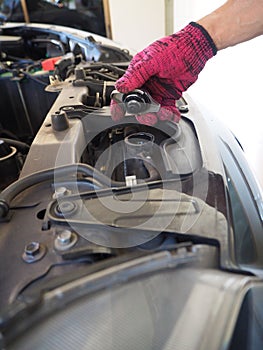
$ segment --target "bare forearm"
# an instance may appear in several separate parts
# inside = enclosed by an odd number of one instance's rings
[[[226,48],[251,39],[262,34],[263,34],[263,0],[229,0],[222,6],[210,14],[201,19],[197,22],[207,30],[211,36],[218,50]]]

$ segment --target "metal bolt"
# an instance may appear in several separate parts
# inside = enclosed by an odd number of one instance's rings
[[[63,231],[59,233],[57,237],[58,243],[60,243],[62,245],[66,245],[70,243],[71,241],[72,236],[72,232],[69,230],[63,230]]]
[[[63,106],[61,110],[65,112],[69,112],[74,111],[75,108],[72,106],[64,106],[64,108]]]
[[[66,195],[71,193],[66,187],[62,186],[57,188],[56,187],[55,192],[53,196],[54,199],[64,197],[62,196],[66,196]]]
[[[27,256],[32,256],[32,257],[36,255],[40,252],[40,244],[37,242],[32,242],[28,244],[25,247],[24,251]]]
[[[25,246],[24,251],[22,255],[22,259],[27,263],[33,263],[38,261],[42,259],[45,255],[47,250],[45,245],[41,244],[37,242],[30,242]]]
[[[63,213],[67,213],[72,211],[75,208],[74,203],[68,202],[64,202],[62,203],[61,203],[59,207],[60,207],[60,209]]]
[[[189,109],[188,105],[183,105],[179,106],[179,111],[182,113],[186,113],[190,110]]]
[[[58,232],[57,235],[57,236],[54,242],[54,246],[56,250],[60,251],[64,251],[69,249],[75,245],[78,239],[77,234],[68,229],[64,229],[64,230]]]
[[[64,201],[58,204],[60,205],[57,206],[57,210],[56,210],[58,215],[64,214],[68,214],[73,213],[76,208],[76,204],[74,202]]]

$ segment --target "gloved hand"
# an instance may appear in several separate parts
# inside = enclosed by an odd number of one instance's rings
[[[135,116],[140,123],[149,125],[153,125],[159,120],[170,120],[178,122],[180,118],[180,113],[176,107],[175,103],[182,95],[197,79],[199,74],[204,67],[207,61],[217,53],[217,49],[212,39],[206,30],[196,22],[192,22],[183,29],[177,33],[158,40],[134,56],[125,74],[116,82],[115,87],[120,93],[127,93],[137,88],[143,89],[149,92],[153,99],[157,101],[162,107],[158,113]],[[111,101],[111,111],[112,119],[117,121],[124,117],[124,110],[115,101]]]

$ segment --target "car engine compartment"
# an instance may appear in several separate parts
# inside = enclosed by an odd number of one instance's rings
[[[25,155],[42,123],[46,115],[57,97],[59,89],[52,89],[52,93],[45,92],[45,88],[50,84],[50,79],[54,78],[53,84],[66,80],[66,75],[71,73],[76,65],[90,62],[91,67],[88,74],[90,82],[89,92],[85,106],[109,104],[109,90],[105,101],[96,102],[96,93],[102,89],[103,81],[115,81],[123,70],[116,65],[106,67],[109,62],[115,62],[125,69],[131,56],[127,51],[97,41],[91,36],[83,39],[75,35],[67,35],[60,31],[33,26],[10,25],[1,29],[0,44],[1,49],[0,78],[1,97],[0,101],[1,115],[0,134],[1,138],[6,139],[1,151],[1,190],[17,178],[22,167]],[[4,170],[10,166],[8,173]]]
[[[1,273],[6,286],[1,295],[2,304],[11,303],[25,290],[29,290],[45,276],[45,281],[62,269],[64,273],[84,264],[120,256],[129,252],[155,249],[163,245],[167,239],[168,244],[188,243],[188,236],[173,237],[174,227],[164,232],[162,225],[167,226],[172,221],[170,212],[163,214],[168,208],[161,208],[164,190],[168,193],[167,205],[183,202],[182,213],[192,212],[198,216],[200,212],[200,203],[190,197],[193,191],[193,174],[202,169],[202,158],[194,126],[190,119],[182,117],[180,124],[168,122],[152,127],[139,124],[133,115],[129,114],[121,122],[113,122],[110,115],[110,103],[115,81],[124,73],[132,56],[127,51],[112,45],[102,43],[92,37],[81,38],[52,29],[13,25],[2,30],[1,43],[1,66],[0,85],[3,92],[0,101],[1,114],[0,125],[0,176],[1,190],[0,199],[1,229],[4,239],[1,249],[10,251],[6,261],[10,269]],[[186,115],[188,110],[187,102],[183,99],[177,103],[181,111]],[[185,199],[175,198],[172,190],[185,195]],[[162,210],[155,221],[149,220],[158,210]],[[161,217],[166,217],[167,222],[159,224]],[[135,201],[129,201],[130,195],[135,196]],[[132,207],[136,201],[143,204]]]
[[[233,179],[242,177],[239,153],[241,148],[234,136],[223,129],[211,117],[205,118],[189,95],[185,95],[176,103],[181,115],[180,122],[162,121],[152,126],[140,124],[135,117],[141,113],[156,113],[160,107],[145,90],[138,89],[129,94],[120,94],[114,87],[116,81],[125,73],[133,54],[110,40],[70,28],[37,24],[11,24],[1,26],[0,46],[0,278],[0,348],[21,350],[30,348],[71,349],[126,348],[127,338],[131,349],[151,348],[154,343],[158,349],[169,347],[170,341],[182,348],[195,337],[196,347],[223,349],[231,340],[240,309],[241,314],[233,344],[240,342],[240,335],[247,326],[247,307],[254,308],[245,297],[258,283],[254,267],[260,272],[263,263],[260,254],[262,244],[262,222],[257,218],[253,232],[248,222],[241,220],[246,212],[240,203]],[[112,120],[110,105],[113,98],[127,114],[119,121]],[[258,303],[263,304],[260,287]],[[260,326],[256,340],[262,338]],[[243,187],[244,193],[249,192],[249,188]],[[251,196],[249,204],[256,199]]]
[[[135,117],[139,114],[156,112],[162,107],[145,91],[139,88],[128,94],[120,94],[114,87],[116,81],[124,74],[132,57],[130,52],[110,40],[84,32],[56,26],[15,24],[1,26],[0,53],[0,235],[0,347],[5,349],[52,348],[78,348],[75,341],[80,339],[91,348],[105,348],[108,338],[104,328],[104,320],[118,329],[113,344],[126,344],[125,336],[119,338],[119,330],[124,323],[130,331],[129,339],[134,338],[134,329],[141,331],[150,349],[153,343],[160,342],[161,349],[179,324],[177,339],[188,339],[192,329],[200,329],[200,340],[207,336],[207,321],[213,318],[225,320],[219,328],[217,324],[210,333],[214,344],[215,328],[218,333],[218,344],[226,345],[222,334],[230,325],[233,329],[239,310],[233,306],[238,298],[240,306],[246,290],[252,286],[256,274],[252,266],[262,266],[262,259],[259,253],[262,242],[260,221],[256,222],[253,233],[246,221],[240,220],[242,208],[232,177],[241,178],[239,159],[240,146],[232,134],[225,131],[209,117],[205,118],[188,94],[176,102],[181,115],[180,122],[162,121],[152,126],[140,124]],[[112,120],[110,105],[113,98],[125,113],[125,117],[118,121]],[[198,317],[196,326],[191,326],[192,314],[186,306],[204,315],[202,327]],[[91,342],[94,327],[100,336],[99,341]],[[181,310],[185,311],[185,317],[180,329]],[[108,348],[119,348],[111,343]],[[76,338],[76,328],[81,331]],[[57,341],[58,331],[62,340]]]
[[[183,98],[177,101],[181,116],[179,124],[167,121],[151,126],[139,124],[132,110],[138,107],[137,101],[123,119],[117,122],[111,119],[110,105],[115,83],[124,73],[132,56],[128,51],[98,37],[84,36],[62,31],[54,27],[11,25],[2,29],[1,43],[0,82],[1,91],[0,106],[2,112],[0,118],[0,224],[1,236],[0,253],[1,259],[0,284],[6,286],[0,290],[0,307],[3,311],[0,326],[7,343],[25,327],[30,327],[31,309],[40,305],[44,293],[79,280],[83,277],[115,268],[136,270],[141,271],[133,261],[147,260],[151,269],[172,260],[171,265],[190,263],[194,266],[205,266],[209,268],[228,267],[229,263],[227,239],[228,235],[227,208],[224,182],[218,170],[216,157],[212,156],[209,164],[201,141],[208,133],[202,123],[200,127],[195,117],[199,112]],[[159,106],[149,98],[145,109],[154,111]],[[28,317],[28,322],[21,326],[19,321]]]

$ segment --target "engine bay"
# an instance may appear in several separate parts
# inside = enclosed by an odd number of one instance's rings
[[[183,97],[177,104],[182,116],[179,124],[168,121],[151,126],[139,124],[132,112],[119,122],[112,121],[110,110],[110,101],[116,80],[123,75],[132,56],[126,50],[100,42],[91,37],[83,39],[49,30],[13,26],[3,31],[0,84],[3,92],[1,97],[0,142],[0,176],[1,190],[0,199],[1,251],[8,251],[1,277],[6,287],[1,293],[1,307],[35,291],[71,279],[73,273],[81,275],[88,265],[91,269],[101,268],[115,259],[122,259],[129,254],[146,254],[155,250],[184,245],[189,248],[193,242],[216,244],[215,235],[202,224],[208,213],[212,223],[216,222],[224,232],[226,225],[224,216],[225,202],[219,203],[215,189],[213,176],[204,168],[200,145],[194,123],[188,116],[189,106]],[[213,214],[220,210],[219,217]]]
[[[126,71],[134,53],[111,40],[78,29],[42,24],[6,23],[0,26],[0,303],[0,349],[10,350],[47,349],[51,350],[82,349],[211,349],[262,348],[262,278],[263,274],[262,197],[236,136],[186,93],[175,103],[181,116],[179,122],[168,120],[161,106],[150,94],[145,85],[127,93],[115,91],[115,83]],[[140,123],[149,114],[157,123],[152,126]],[[113,106],[122,112],[114,117]],[[167,89],[163,89],[161,97],[167,98]]]

